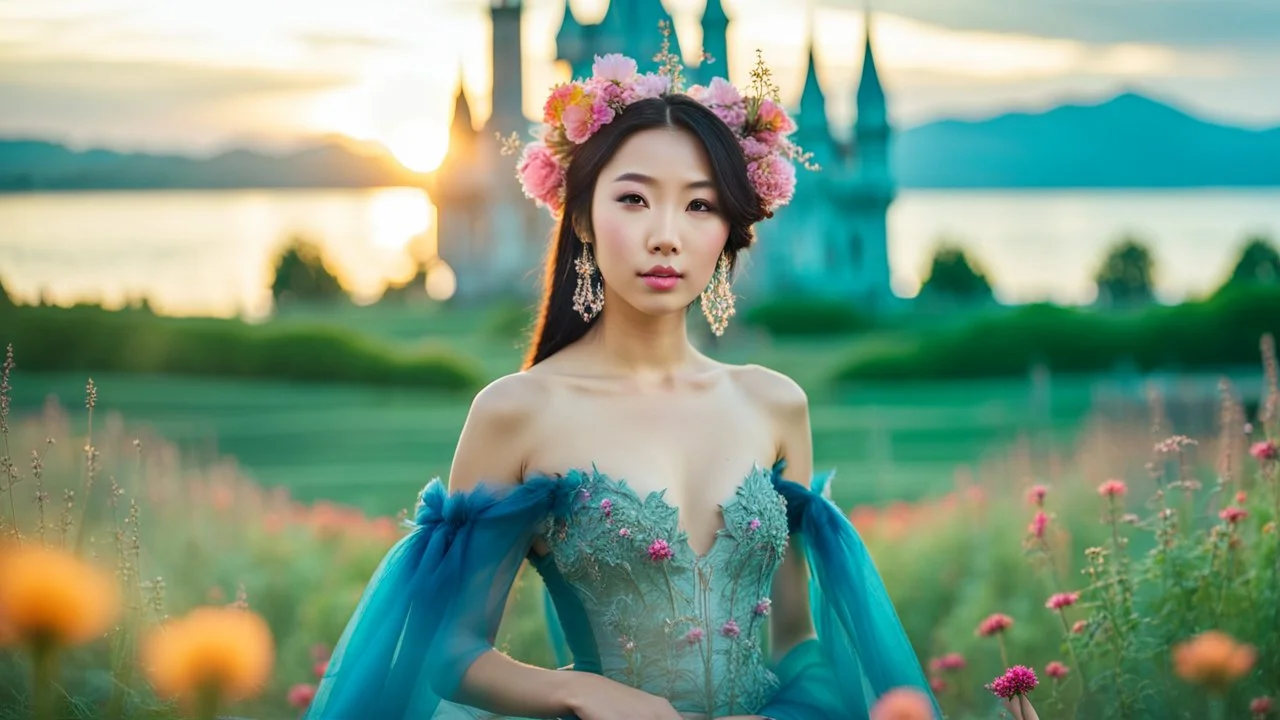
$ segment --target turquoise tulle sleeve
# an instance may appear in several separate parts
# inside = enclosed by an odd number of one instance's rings
[[[788,525],[801,544],[810,571],[810,601],[817,637],[793,648],[774,668],[782,686],[759,713],[780,720],[865,720],[877,699],[892,689],[903,686],[920,690],[932,700],[936,717],[943,717],[923,670],[870,555],[851,522],[827,497],[831,473],[815,476],[810,488],[781,478],[781,464],[775,469],[774,485],[787,501]]]
[[[429,719],[443,700],[454,700],[468,667],[492,646],[509,591],[542,521],[554,511],[556,481],[537,477],[517,486],[496,489],[482,484],[474,490],[450,495],[441,481],[435,479],[422,491],[411,532],[389,551],[374,574],[337,645],[305,719],[309,720],[411,720]]]

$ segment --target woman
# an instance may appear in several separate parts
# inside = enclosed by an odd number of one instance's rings
[[[731,274],[740,252],[752,243],[752,225],[789,200],[800,152],[785,138],[795,127],[777,103],[759,94],[744,98],[724,80],[680,94],[677,71],[641,75],[627,57],[598,57],[592,78],[557,87],[547,102],[545,132],[525,149],[518,171],[526,192],[560,219],[546,265],[545,295],[523,371],[497,380],[476,396],[459,440],[447,489],[436,479],[423,491],[414,531],[390,552],[367,589],[329,665],[308,718],[380,718],[575,717],[584,720],[666,720],[733,717],[790,720],[865,718],[877,698],[896,687],[914,688],[940,717],[921,668],[866,550],[845,517],[823,496],[828,476],[811,477],[811,439],[805,394],[792,380],[759,366],[727,366],[697,351],[686,334],[685,310],[697,301],[717,335],[733,313]],[[526,558],[546,582],[552,628],[573,664],[557,671],[524,665],[491,647],[509,588]]]

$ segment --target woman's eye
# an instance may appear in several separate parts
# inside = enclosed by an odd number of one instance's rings
[[[697,212],[713,212],[715,208],[705,201],[701,200],[695,200],[690,203],[690,209],[691,209]]]
[[[644,201],[642,197],[634,193],[629,193],[618,198],[619,202],[626,204],[630,204],[643,203]]]

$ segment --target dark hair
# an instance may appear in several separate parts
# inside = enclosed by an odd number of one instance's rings
[[[584,250],[579,231],[590,233],[592,200],[599,174],[625,140],[641,131],[657,128],[679,128],[690,132],[701,144],[707,153],[718,196],[718,209],[731,226],[725,248],[732,268],[736,266],[738,253],[751,245],[753,238],[752,226],[766,217],[761,200],[748,178],[746,160],[736,137],[726,124],[708,108],[685,95],[673,94],[637,101],[577,148],[566,172],[566,190],[564,211],[553,232],[554,239],[546,256],[542,296],[528,351],[523,366],[524,370],[544,360],[582,337],[596,320],[586,321],[573,309],[573,296],[576,280],[574,260]]]

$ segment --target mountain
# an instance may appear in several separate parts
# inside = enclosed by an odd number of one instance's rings
[[[894,175],[907,188],[1201,187],[1206,186],[1280,186],[1280,128],[1257,130],[1222,125],[1196,118],[1174,107],[1136,93],[1124,93],[1094,104],[1066,104],[1038,113],[1012,113],[981,120],[944,120],[906,129],[895,135],[891,149]],[[107,150],[76,151],[52,142],[36,140],[0,140],[0,191],[88,189],[425,186],[428,176],[405,169],[382,146],[331,137],[292,154],[272,155],[241,149],[205,159],[182,156],[121,153]]]
[[[890,150],[894,173],[903,187],[971,188],[1280,186],[1280,128],[1253,130],[1212,123],[1192,116],[1176,108],[1136,93],[1125,93],[1095,104],[1067,104],[1039,113],[1014,113],[977,121],[944,120],[904,130],[896,138]]]
[[[99,149],[79,151],[51,142],[37,140],[0,140],[0,191],[40,190],[194,188],[421,186],[427,177],[404,168],[386,150],[336,137],[286,155],[273,155],[247,150],[232,150],[210,158],[119,152]]]

